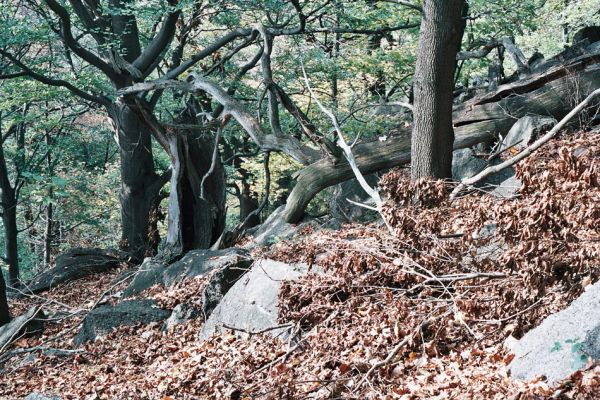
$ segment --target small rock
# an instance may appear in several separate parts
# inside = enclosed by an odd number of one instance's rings
[[[162,309],[158,307],[155,301],[146,299],[142,300],[126,300],[114,305],[105,305],[92,310],[85,318],[81,328],[74,340],[75,345],[80,345],[85,342],[90,340],[94,340],[98,334],[105,334],[109,332],[113,329],[122,326],[130,326],[140,324],[147,324],[164,320],[168,318],[171,313],[167,310]]]
[[[25,400],[62,400],[62,397],[61,397],[57,395],[46,395],[39,392],[32,392],[27,397],[26,395]]]
[[[187,322],[200,316],[200,312],[194,306],[187,304],[183,303],[177,305],[173,310],[171,314],[164,324],[164,329],[167,329],[173,326],[182,324]]]

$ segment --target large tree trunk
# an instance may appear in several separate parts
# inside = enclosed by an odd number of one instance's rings
[[[211,135],[198,129],[174,129],[167,137],[170,150],[172,169],[168,216],[168,222],[167,245],[176,253],[183,252],[193,249],[208,248],[218,239],[225,227],[225,193],[226,183],[225,172],[218,156],[213,163],[213,154],[215,150],[215,138]],[[177,123],[184,125],[197,124],[196,118],[186,112],[186,116]]]
[[[8,266],[8,283],[12,286],[18,285],[19,281],[18,239],[17,218],[17,202],[15,190],[10,182],[3,147],[0,147],[0,183],[2,207],[2,220],[5,232],[5,245],[4,260]]]
[[[152,253],[155,249],[151,248],[149,237],[150,229],[150,213],[156,205],[159,192],[165,182],[155,172],[150,131],[147,126],[140,118],[139,114],[134,111],[131,105],[123,103],[115,103],[108,112],[115,126],[115,135],[119,145],[121,164],[120,168],[121,180],[121,187],[120,196],[122,223],[122,237],[121,248],[137,258],[141,258]]]
[[[464,4],[464,0],[425,0],[423,7],[423,16],[420,33],[414,79],[414,119],[411,154],[411,176],[413,180],[425,177],[440,178],[451,178],[452,148],[454,137],[452,122],[452,111],[456,54],[460,47],[465,24],[462,18]]]

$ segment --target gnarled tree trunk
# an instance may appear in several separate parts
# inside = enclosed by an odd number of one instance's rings
[[[215,149],[215,138],[210,134],[199,129],[190,128],[174,129],[167,133],[172,172],[168,211],[168,230],[166,243],[175,253],[184,252],[192,249],[207,248],[218,239],[225,227],[225,195],[226,181],[225,172],[218,156],[213,160],[213,156]],[[186,111],[185,115],[178,123],[182,125],[193,125],[198,124],[194,115]]]

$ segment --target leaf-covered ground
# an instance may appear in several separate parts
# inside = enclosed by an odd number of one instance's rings
[[[504,347],[506,341],[517,339],[547,316],[562,309],[600,277],[600,137],[598,133],[568,134],[550,143],[516,168],[523,185],[518,200],[498,200],[476,191],[450,204],[445,184],[425,181],[412,186],[402,171],[391,171],[380,184],[389,199],[384,213],[392,231],[383,224],[347,225],[338,231],[307,229],[300,238],[255,251],[255,256],[318,265],[325,273],[311,274],[297,282],[285,284],[280,297],[280,318],[295,323],[295,340],[284,342],[264,334],[242,340],[232,333],[213,337],[202,344],[197,340],[202,320],[163,331],[161,324],[119,329],[78,350],[70,343],[85,312],[99,302],[115,301],[122,288],[123,270],[92,277],[13,304],[13,314],[20,314],[33,304],[42,304],[52,318],[42,338],[20,339],[0,359],[4,369],[0,383],[0,398],[20,398],[31,392],[57,393],[67,399],[113,398],[118,399],[304,399],[309,398],[380,399],[481,399],[600,398],[600,366],[590,365],[555,388],[548,387],[541,378],[527,384],[512,382],[505,369],[512,357]],[[200,302],[205,278],[198,278],[168,290],[154,287],[143,293],[170,308],[181,302]],[[46,348],[74,350],[58,354]]]

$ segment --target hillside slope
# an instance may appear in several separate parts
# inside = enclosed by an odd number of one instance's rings
[[[117,301],[128,279],[118,270],[82,280],[13,303],[12,315],[21,314],[34,304],[41,305],[51,318],[42,337],[20,339],[0,357],[0,399],[18,399],[34,392],[59,395],[65,399],[212,399],[396,398],[400,399],[473,398],[544,398],[554,395],[578,399],[600,398],[600,371],[594,365],[555,388],[549,388],[542,379],[524,385],[508,378],[506,368],[512,357],[503,344],[520,337],[549,315],[564,308],[600,276],[600,133],[594,132],[563,134],[517,166],[517,177],[523,182],[518,199],[500,200],[476,191],[450,203],[445,183],[423,182],[411,186],[401,169],[388,173],[380,183],[389,200],[384,212],[393,234],[382,224],[346,225],[337,231],[307,228],[299,238],[255,250],[254,257],[319,265],[323,271],[285,285],[280,295],[280,319],[296,324],[296,340],[283,342],[263,333],[242,340],[232,332],[200,343],[198,337],[203,318],[162,331],[162,324],[121,328],[77,349],[72,342],[84,314],[97,304]],[[190,279],[170,289],[153,287],[141,294],[170,309],[180,303],[199,303],[207,277]]]

